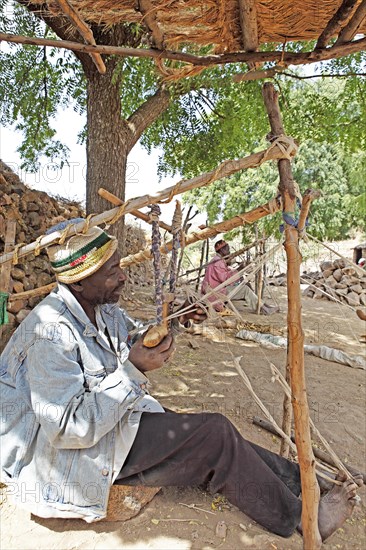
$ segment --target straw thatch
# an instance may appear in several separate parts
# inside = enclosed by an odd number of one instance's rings
[[[258,46],[269,42],[282,43],[295,40],[306,41],[318,38],[342,5],[347,9],[344,15],[332,28],[331,36],[335,37],[349,22],[362,4],[362,0],[349,1],[335,0],[257,0],[118,0],[69,0],[69,4],[75,9],[86,23],[110,26],[124,22],[146,25],[152,33],[152,43],[161,48],[179,49],[184,44],[188,44],[194,49],[204,46],[210,46],[215,53],[242,51],[246,49],[246,33],[250,26],[246,27],[247,19],[243,18],[243,12],[249,5],[249,17],[256,28]],[[52,17],[62,14],[61,6],[55,1],[32,0],[33,6],[39,3],[43,11],[47,6]],[[365,34],[366,28],[366,20],[361,21],[357,28],[357,33]]]

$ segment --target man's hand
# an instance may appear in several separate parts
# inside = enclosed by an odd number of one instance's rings
[[[160,368],[167,362],[175,350],[174,340],[171,334],[168,334],[162,341],[160,344],[153,348],[149,348],[143,345],[143,336],[132,345],[129,355],[129,360],[133,363],[136,368],[142,372],[144,372]]]
[[[184,309],[189,307],[189,311],[182,313],[178,318],[179,322],[183,325],[187,323],[187,322],[191,320],[197,324],[201,323],[207,319],[207,313],[201,308],[199,303],[191,303],[188,298],[181,307],[180,309]]]

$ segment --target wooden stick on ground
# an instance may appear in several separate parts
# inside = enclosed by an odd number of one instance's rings
[[[258,426],[266,430],[275,435],[280,436],[270,422],[257,416],[253,416],[253,423]],[[332,459],[327,453],[321,450],[316,447],[313,447],[313,450],[315,457],[333,467],[337,468]],[[363,478],[364,484],[366,484],[366,473],[361,471],[353,466],[348,465],[349,472],[353,475],[361,474]],[[291,435],[291,440],[295,443],[295,439],[294,435]]]
[[[259,316],[262,303],[263,280],[263,274],[264,266],[262,265],[259,270],[258,272],[257,285],[257,292],[258,300],[256,312]],[[262,257],[263,253],[263,243],[259,241],[258,252]]]
[[[292,402],[294,414],[297,449],[301,474],[302,498],[303,502],[302,513],[303,542],[305,550],[316,550],[320,548],[322,543],[318,527],[318,511],[320,496],[320,491],[315,489],[317,485],[315,471],[315,460],[312,450],[310,433],[309,410],[307,399],[304,366],[304,336],[302,328],[301,317],[300,267],[301,257],[298,246],[299,239],[297,229],[286,222],[285,231],[285,247],[287,259],[288,322],[288,362],[290,366],[291,376]],[[295,217],[296,203],[296,194],[294,181],[292,175],[290,160],[284,159],[278,162],[280,181],[279,189],[283,200],[283,210],[290,216]],[[263,98],[268,115],[273,136],[284,135],[284,130],[278,103],[278,95],[271,83],[265,83],[263,87]]]
[[[331,457],[334,464],[339,470],[344,472],[348,478],[348,479],[352,479],[352,476],[348,470],[342,462],[316,427],[310,416],[309,416],[310,425],[313,431],[318,437],[328,452]],[[270,363],[270,368],[273,376],[276,381],[280,384],[287,396],[291,397],[291,389],[284,378],[281,373],[273,363]]]
[[[277,434],[284,438],[288,440],[290,446],[296,453],[297,449],[296,446],[288,435],[284,433],[282,429],[278,425],[273,417],[265,406],[255,392],[247,375],[242,369],[240,365],[240,361],[241,357],[235,357],[234,360],[234,364],[238,372],[255,401],[265,415],[268,420],[272,425]],[[327,479],[331,482],[335,484],[339,485],[342,483],[324,474],[324,470],[333,471],[325,466],[319,464],[319,467],[317,471],[317,475]],[[316,482],[318,487],[317,480]],[[315,464],[315,458],[314,461]]]

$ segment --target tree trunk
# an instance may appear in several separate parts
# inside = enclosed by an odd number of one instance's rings
[[[102,76],[91,64],[84,68],[87,79],[87,186],[86,205],[87,213],[100,213],[110,208],[110,203],[98,195],[98,190],[101,186],[124,201],[125,197],[125,183],[127,160],[128,155],[143,133],[169,106],[170,97],[169,92],[161,88],[145,100],[135,112],[126,120],[121,117],[120,81],[112,76],[117,61],[113,57],[106,61],[107,72]],[[123,257],[128,252],[124,246],[124,216],[108,231],[117,237],[119,241],[119,249]]]
[[[86,207],[87,213],[99,213],[110,208],[110,204],[98,195],[98,188],[103,187],[124,201],[125,197],[125,179],[127,158],[130,148],[129,130],[126,122],[121,119],[121,103],[119,82],[114,83],[112,79],[115,62],[108,62],[106,74],[102,75],[92,68],[87,76],[87,160]],[[118,238],[120,245],[120,253],[124,253],[123,243],[124,223],[123,216],[110,231]]]

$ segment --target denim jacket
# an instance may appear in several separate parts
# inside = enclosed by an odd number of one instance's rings
[[[100,314],[107,329],[112,346],[102,336],[90,321],[77,301],[65,285],[59,285],[57,289],[44,299],[27,317],[16,330],[0,357],[1,423],[1,469],[9,491],[19,504],[44,517],[79,517],[88,522],[100,520],[106,515],[110,486],[126,458],[135,438],[142,412],[163,412],[162,407],[147,392],[147,378],[129,361],[128,334],[134,324],[117,305],[100,305]]]

